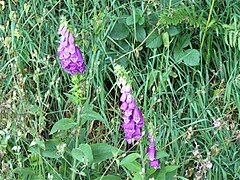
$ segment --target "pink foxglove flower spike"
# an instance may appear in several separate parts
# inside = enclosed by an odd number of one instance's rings
[[[72,75],[76,74],[78,72],[81,74],[83,74],[85,70],[85,64],[81,53],[79,47],[75,44],[73,35],[67,28],[67,24],[65,23],[63,24],[61,24],[59,29],[58,30],[58,34],[61,35],[60,43],[58,49],[58,54],[61,61],[62,66],[65,71],[70,73]]]

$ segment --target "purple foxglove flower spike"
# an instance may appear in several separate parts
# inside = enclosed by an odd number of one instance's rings
[[[124,83],[121,89],[121,95],[120,100],[122,103],[120,107],[120,109],[124,111],[123,117],[124,121],[122,124],[122,126],[124,129],[125,134],[125,138],[130,145],[132,143],[134,139],[138,141],[139,141],[142,136],[142,133],[140,128],[143,126],[144,122],[141,111],[139,110],[136,105],[136,102],[134,98],[131,94],[132,90],[131,86],[129,84],[125,85],[125,83]],[[137,108],[137,109],[134,115],[134,109],[136,109]]]
[[[156,148],[154,139],[151,132],[150,131],[149,136],[150,146],[149,146],[147,151],[149,159],[150,159],[150,166],[154,168],[154,169],[158,169],[160,165],[159,166],[159,161],[160,160],[156,159]]]
[[[83,60],[80,50],[74,42],[74,37],[72,33],[67,30],[67,26],[65,23],[64,25],[60,25],[60,27],[58,30],[58,34],[61,35],[60,43],[58,49],[58,54],[61,61],[62,66],[64,70],[68,72],[72,75],[76,74],[78,72],[81,74],[83,74],[86,66]]]

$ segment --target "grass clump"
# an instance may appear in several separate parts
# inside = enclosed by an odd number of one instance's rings
[[[208,0],[196,2],[192,1],[92,1],[20,1],[0,1],[0,127],[0,179],[127,179],[234,179],[240,179],[239,136],[240,105],[239,22],[240,5],[233,0],[213,1]],[[120,64],[126,71],[133,90],[133,95],[145,121],[142,130],[143,135],[140,141],[129,145],[124,139],[120,106],[120,90],[117,86],[117,78],[113,68]],[[59,37],[57,33],[61,16],[65,16],[75,38],[75,42],[81,50],[87,68],[83,78],[79,75],[73,76],[63,71],[57,52]],[[147,150],[150,143],[147,134],[151,131],[156,142],[156,159],[160,159],[160,168],[156,170],[149,166]]]

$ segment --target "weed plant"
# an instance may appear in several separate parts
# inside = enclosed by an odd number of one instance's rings
[[[61,1],[53,0],[44,1],[6,0],[0,2],[0,148],[0,179],[132,179],[136,180],[147,179],[240,179],[240,72],[240,5],[238,1],[230,0],[211,0],[197,1],[187,0],[109,1],[86,0],[82,1],[68,0]],[[126,71],[131,84],[136,102],[144,117],[143,135],[140,141],[129,145],[124,138],[120,105],[120,90],[117,84],[117,77],[113,68],[120,64]],[[75,37],[75,42],[81,50],[86,66],[84,81],[78,75],[73,77],[62,69],[57,50],[59,43],[58,31],[61,16],[65,16]],[[149,144],[148,134],[151,130],[156,142],[157,157],[160,161],[160,167],[156,170],[149,166],[147,151]]]

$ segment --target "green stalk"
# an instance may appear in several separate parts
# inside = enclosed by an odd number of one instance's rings
[[[81,106],[79,104],[77,107],[77,124],[79,129],[78,129],[76,133],[75,148],[79,148],[78,147],[79,140],[78,137],[80,133],[80,114],[79,110]],[[75,157],[73,163],[72,178],[70,179],[75,180],[76,174],[76,163],[77,161]]]
[[[142,170],[142,174],[144,180],[145,178],[145,169],[144,156],[145,151],[143,150],[143,146],[141,142],[140,145],[140,152],[141,156]]]
[[[200,49],[202,50],[202,49],[206,35],[207,31],[209,27],[208,27],[210,23],[212,13],[214,5],[215,0],[212,0],[212,5],[211,3],[210,11],[208,16],[208,20],[205,28],[204,33],[202,40]]]

